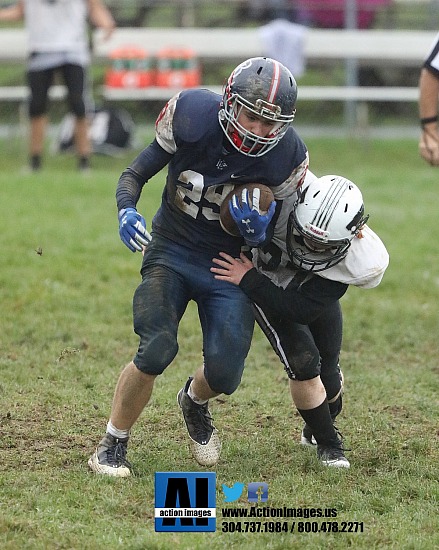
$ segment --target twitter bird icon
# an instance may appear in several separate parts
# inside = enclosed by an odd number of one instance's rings
[[[225,496],[224,501],[226,503],[234,502],[234,501],[238,500],[241,495],[244,488],[244,484],[242,483],[237,482],[231,487],[226,486],[228,485],[222,484],[222,489]]]

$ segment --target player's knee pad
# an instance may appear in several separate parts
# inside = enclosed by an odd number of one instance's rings
[[[237,363],[229,367],[229,365],[225,363],[223,356],[218,362],[209,360],[205,358],[204,374],[207,382],[212,391],[221,394],[231,395],[238,387],[240,383],[244,366],[243,362],[241,366]]]
[[[288,364],[284,364],[285,371],[290,379],[301,381],[312,379],[320,375],[320,356],[316,347],[307,347],[309,348],[298,351],[294,351],[288,354]]]
[[[178,345],[174,338],[165,334],[163,334],[152,339],[145,339],[141,338],[138,350],[134,360],[135,365],[145,374],[158,375],[162,373],[175,357],[178,351]]]
[[[238,387],[241,380],[241,376],[235,376],[232,378],[223,375],[223,374],[217,372],[215,373],[210,373],[209,375],[205,375],[209,386],[213,391],[219,394],[231,395]]]

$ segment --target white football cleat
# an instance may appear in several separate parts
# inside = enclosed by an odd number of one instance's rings
[[[88,461],[88,465],[92,471],[98,474],[106,475],[114,477],[127,477],[131,475],[132,466],[126,459],[127,449],[127,440],[120,440],[107,433],[100,443],[95,452]]]
[[[190,449],[196,461],[203,466],[214,466],[218,461],[220,457],[221,447],[221,442],[219,438],[218,432],[212,423],[212,419],[208,407],[208,403],[201,405],[194,402],[189,396],[187,392],[193,378],[189,378],[184,388],[180,390],[177,396],[177,401],[182,411],[183,415],[190,438]]]

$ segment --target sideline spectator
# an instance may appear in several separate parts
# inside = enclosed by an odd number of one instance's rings
[[[75,116],[75,142],[78,158],[78,170],[88,170],[91,146],[88,134],[87,108],[85,97],[87,86],[87,67],[90,61],[90,54],[87,21],[105,30],[105,39],[110,36],[115,27],[115,23],[111,14],[101,0],[23,0],[0,10],[0,21],[16,21],[24,19],[28,35],[28,46],[29,54],[27,72],[27,80],[31,94],[29,106],[30,126],[30,168],[35,171],[41,168],[47,122],[48,92],[54,81],[55,73],[61,74],[68,91],[68,106]]]
[[[439,34],[438,34],[429,52],[421,70],[419,81],[419,114],[422,131],[419,143],[419,150],[421,157],[433,166],[439,166],[439,143],[438,120],[439,77]]]

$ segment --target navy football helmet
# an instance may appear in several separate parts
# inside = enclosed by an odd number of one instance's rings
[[[256,157],[263,155],[276,146],[294,120],[297,95],[297,84],[291,72],[283,65],[274,59],[262,57],[248,59],[235,68],[226,83],[219,115],[219,120],[225,134],[230,142],[237,150],[246,155]],[[252,113],[272,123],[273,127],[269,135],[265,137],[261,137],[245,129],[237,120],[244,108]]]
[[[298,189],[298,197],[289,216],[287,230],[287,252],[294,266],[306,270],[316,272],[331,268],[345,258],[354,237],[361,236],[361,230],[370,216],[364,216],[364,206],[361,192],[355,184],[344,177],[333,175],[328,175],[314,180]]]

